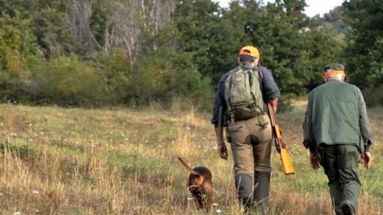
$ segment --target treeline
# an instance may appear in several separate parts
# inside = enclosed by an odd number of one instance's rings
[[[344,7],[333,12],[333,16],[340,14],[350,28],[346,34],[346,39],[339,39],[332,33],[321,28],[318,19],[311,19],[303,14],[305,0],[280,0],[266,5],[254,0],[232,1],[229,8],[222,8],[212,0],[109,0],[0,0],[0,101],[5,102],[19,102],[33,104],[84,105],[109,105],[122,104],[134,106],[157,102],[168,104],[174,99],[181,99],[187,103],[209,108],[214,86],[222,74],[236,65],[237,52],[243,45],[254,44],[261,49],[261,63],[272,69],[275,77],[284,95],[301,95],[321,83],[322,69],[325,64],[336,61],[345,62],[349,72],[350,81],[365,89],[379,89],[383,80],[382,49],[382,13],[383,2],[376,0],[352,0],[344,3]]]

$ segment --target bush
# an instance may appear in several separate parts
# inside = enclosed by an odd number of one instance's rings
[[[53,103],[65,106],[80,105],[93,105],[102,104],[105,99],[106,93],[106,84],[101,72],[90,64],[86,62],[80,61],[77,57],[73,56],[67,57],[61,56],[49,62],[39,71],[35,71],[33,83],[36,95],[32,100],[36,101],[39,103],[43,102],[48,103]]]
[[[155,101],[162,101],[160,102],[169,106],[174,98],[181,98],[186,103],[191,103],[191,105],[199,107],[206,108],[211,106],[212,90],[210,79],[202,76],[192,63],[191,56],[183,53],[174,53],[163,51],[159,51],[154,55],[145,57],[141,62],[136,65],[135,72],[129,77],[128,88],[130,89],[129,96],[130,101],[139,104],[146,104]]]
[[[106,82],[107,94],[105,102],[108,104],[123,104],[127,103],[127,98],[130,91],[127,86],[131,76],[132,71],[131,67],[130,58],[124,50],[120,48],[116,48],[108,52],[104,51],[97,53],[93,60],[94,64],[97,65],[102,74],[103,78]]]
[[[28,95],[25,91],[30,81],[31,72],[30,68],[38,59],[37,52],[38,54],[39,49],[37,45],[35,36],[29,31],[28,26],[29,20],[22,19],[18,16],[10,18],[12,17],[5,15],[0,18],[0,24],[2,27],[0,30],[0,100],[4,102],[18,102],[28,100]]]
[[[368,106],[373,106],[382,105],[383,103],[383,87],[379,86],[381,87],[370,87],[366,89],[363,90],[363,93],[365,101]]]

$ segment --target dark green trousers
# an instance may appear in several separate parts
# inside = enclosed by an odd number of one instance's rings
[[[329,181],[328,184],[330,191],[331,198],[337,215],[342,215],[341,209],[341,205],[345,203],[351,205],[354,209],[356,211],[358,204],[358,198],[361,184],[359,178],[359,171],[358,167],[360,155],[356,145],[326,145],[321,147],[320,146],[321,165],[322,165],[327,176]]]

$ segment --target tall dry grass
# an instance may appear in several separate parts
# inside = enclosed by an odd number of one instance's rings
[[[9,105],[0,105],[0,178],[0,214],[98,214],[102,215],[115,214],[206,214],[205,212],[197,211],[186,188],[187,171],[182,167],[176,157],[180,156],[193,166],[206,165],[212,170],[214,185],[214,209],[208,214],[241,214],[236,198],[233,178],[231,158],[227,161],[218,158],[216,150],[214,132],[207,115],[199,113],[195,110],[162,111],[159,107],[143,110],[130,110],[122,109],[112,110],[66,109],[54,107],[32,107]],[[333,214],[325,177],[322,170],[315,171],[309,168],[307,151],[302,147],[301,126],[303,119],[304,104],[291,112],[278,116],[297,169],[297,174],[293,176],[285,176],[281,174],[277,152],[273,152],[273,167],[269,214]],[[359,214],[383,214],[383,210],[380,205],[383,195],[383,183],[380,179],[383,168],[381,158],[383,149],[381,145],[382,109],[376,108],[369,111],[377,144],[371,151],[376,156],[373,167],[369,171],[361,170],[363,188],[360,200]]]

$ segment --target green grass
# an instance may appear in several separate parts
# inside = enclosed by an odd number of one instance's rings
[[[206,214],[196,210],[186,188],[187,172],[177,159],[179,155],[192,166],[207,166],[212,170],[214,186],[214,202],[218,204],[209,214],[217,214],[216,210],[221,210],[221,214],[240,214],[237,202],[233,179],[231,153],[228,162],[219,158],[216,151],[214,130],[209,121],[209,115],[198,113],[193,110],[183,112],[148,109],[144,110],[112,109],[85,109],[77,108],[69,109],[54,107],[32,107],[16,105],[0,105],[0,214],[70,214]],[[284,137],[297,170],[296,176],[284,176],[280,171],[278,154],[273,148],[272,161],[273,166],[269,214],[333,214],[327,188],[327,180],[322,169],[314,170],[309,167],[308,153],[302,145],[302,125],[305,106],[304,101],[293,105],[292,111],[278,115]],[[381,130],[383,121],[383,108],[369,109],[373,133],[377,144],[371,149],[374,164],[369,170],[361,169],[362,191],[360,198],[359,214],[383,214],[383,209],[380,205],[383,199],[383,183],[381,179],[383,172],[383,151]]]

